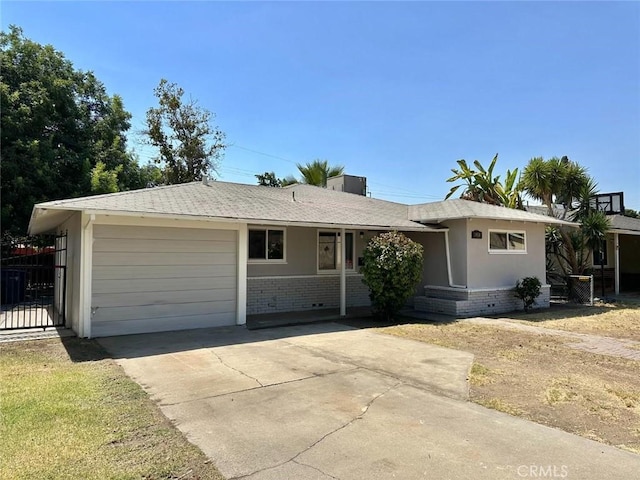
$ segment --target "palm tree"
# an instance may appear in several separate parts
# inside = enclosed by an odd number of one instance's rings
[[[546,205],[550,215],[580,223],[581,227],[577,230],[564,227],[556,227],[547,229],[547,252],[555,256],[557,263],[565,274],[582,274],[589,264],[592,249],[599,249],[609,227],[609,222],[604,214],[593,209],[590,200],[597,192],[597,184],[588,174],[585,168],[565,156],[559,159],[555,157],[545,161],[542,157],[532,158],[523,171],[521,186],[528,195]]]
[[[342,175],[344,171],[344,166],[338,165],[330,166],[327,160],[317,159],[304,165],[300,164],[296,165],[302,176],[301,183],[318,186],[326,187],[327,183],[327,178],[335,176]]]

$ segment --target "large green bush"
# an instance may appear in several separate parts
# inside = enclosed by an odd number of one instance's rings
[[[363,281],[369,288],[371,301],[376,313],[385,320],[390,318],[404,305],[408,298],[414,294],[416,286],[421,279],[423,246],[396,232],[388,232],[379,235],[371,239],[364,251],[364,263],[362,269],[364,277]]]

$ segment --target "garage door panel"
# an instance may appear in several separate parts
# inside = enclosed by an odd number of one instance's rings
[[[136,252],[137,253],[119,252],[95,252],[93,256],[93,262],[94,266],[108,266],[106,265],[119,266],[132,265],[136,266],[159,265],[171,266],[176,265],[199,265],[203,264],[214,265],[236,265],[236,260],[235,255],[227,253],[186,253],[182,252],[170,253]]]
[[[196,289],[167,292],[117,293],[94,294],[93,307],[145,306],[146,305],[174,305],[214,301],[235,300],[236,289],[232,286],[231,288],[207,289],[200,290]]]
[[[237,231],[188,229],[97,225],[95,231],[92,284],[92,335],[98,336],[185,329],[235,324],[237,305]]]
[[[159,240],[165,239],[172,240],[191,240],[195,241],[199,240],[210,241],[221,240],[235,243],[236,235],[236,230],[202,229],[181,228],[163,227],[147,227],[100,225],[94,225],[94,237],[96,240],[103,239],[136,239]]]
[[[235,301],[213,301],[209,302],[203,302],[184,304],[178,308],[174,305],[155,305],[124,307],[110,307],[98,308],[93,316],[92,321],[104,323],[128,320],[154,319],[167,318],[178,318],[187,317],[195,315],[216,315],[222,313],[229,313],[235,315],[236,305]]]
[[[151,253],[173,253],[177,252],[190,253],[226,253],[235,252],[235,241],[207,240],[175,240],[119,239],[122,241],[113,241],[113,239],[96,239],[94,243],[94,254],[98,252],[128,252]]]
[[[128,320],[104,323],[102,322],[95,322],[93,328],[92,335],[98,337],[110,336],[126,334],[133,334],[168,331],[184,329],[206,328],[233,325],[235,321],[235,313],[219,313],[212,314],[176,317],[170,317],[150,319]]]
[[[196,289],[208,289],[213,290],[221,288],[230,288],[235,290],[236,286],[236,279],[235,275],[199,278],[195,277],[173,278],[151,278],[129,279],[93,279],[93,295],[104,294],[138,293],[151,292],[169,292],[186,291]]]
[[[94,269],[93,276],[93,280],[116,280],[123,279],[127,280],[144,279],[165,279],[188,278],[196,278],[201,279],[231,276],[235,278],[237,271],[236,263],[228,265],[145,265],[141,266],[137,265],[116,266],[112,265],[101,265],[99,269]]]

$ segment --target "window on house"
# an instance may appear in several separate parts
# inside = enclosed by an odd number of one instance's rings
[[[525,232],[509,231],[489,231],[489,251],[495,253],[526,253],[526,239]]]
[[[339,232],[320,231],[318,234],[318,270],[327,272],[332,271],[341,270],[341,255],[343,242]],[[348,270],[354,270],[354,242],[355,238],[353,232],[345,232],[345,253],[346,259],[345,268]]]
[[[284,230],[270,229],[249,229],[248,236],[249,249],[248,256],[249,260],[284,260],[285,238]]]

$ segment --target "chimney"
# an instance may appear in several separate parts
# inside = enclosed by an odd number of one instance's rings
[[[345,174],[328,178],[326,188],[332,190],[355,194],[363,196],[366,196],[366,177],[354,176]]]

